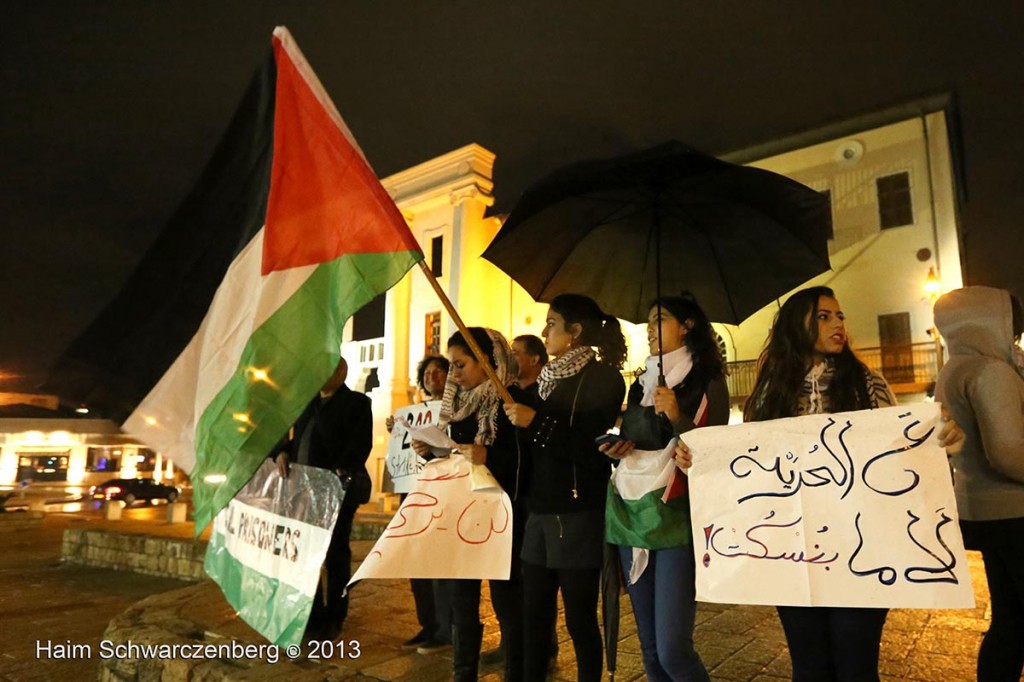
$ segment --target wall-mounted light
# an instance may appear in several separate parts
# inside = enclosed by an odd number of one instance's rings
[[[929,270],[928,274],[924,282],[923,288],[926,293],[933,298],[936,298],[942,291],[942,284],[935,272],[934,265]]]

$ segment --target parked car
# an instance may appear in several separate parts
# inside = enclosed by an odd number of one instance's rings
[[[122,500],[129,506],[138,500],[142,500],[151,502],[161,499],[169,503],[174,501],[180,496],[180,490],[173,486],[162,484],[148,478],[137,478],[135,479],[113,479],[92,487],[89,494],[92,499],[107,500]]]

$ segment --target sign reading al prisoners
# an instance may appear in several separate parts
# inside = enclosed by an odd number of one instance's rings
[[[248,624],[270,641],[280,646],[300,643],[316,593],[321,565],[325,558],[344,492],[338,476],[327,470],[296,464],[290,466],[288,478],[282,479],[270,460],[264,462],[250,480],[215,518],[204,562],[205,571],[221,588],[228,602]]]
[[[807,416],[756,423],[696,429],[683,436],[694,456],[689,476],[698,601],[745,604],[925,608],[971,608],[975,603],[959,527],[947,456],[937,443],[941,411],[935,403],[873,410]]]

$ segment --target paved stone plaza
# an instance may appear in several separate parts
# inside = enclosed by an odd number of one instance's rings
[[[73,527],[190,537],[191,524],[171,526],[160,522],[86,520],[73,515],[51,514],[39,523],[0,533],[4,550],[0,555],[0,639],[0,677],[2,681],[109,679],[190,680],[255,679],[433,681],[450,679],[451,651],[428,656],[400,650],[400,643],[415,633],[417,626],[407,580],[367,581],[356,587],[344,639],[359,641],[360,658],[339,664],[239,662],[227,660],[210,661],[194,666],[143,663],[117,666],[97,660],[36,659],[37,640],[88,644],[94,652],[103,637],[157,638],[168,629],[210,641],[229,640],[259,642],[263,640],[238,619],[211,582],[192,583],[100,568],[64,565],[59,560],[63,529]],[[982,632],[987,628],[988,602],[980,558],[971,554],[971,570],[978,601],[974,610],[940,611],[899,610],[891,612],[885,629],[881,665],[884,679],[950,682],[973,680],[975,656]],[[784,637],[773,608],[701,604],[695,640],[714,680],[769,681],[789,679],[790,669]],[[635,631],[627,600],[623,597],[617,680],[644,680]],[[575,680],[575,668],[571,645],[561,619],[559,624],[560,654],[551,680]],[[488,608],[483,615],[486,626],[484,649],[496,646],[498,635],[494,615]],[[481,678],[490,682],[502,679],[497,667],[483,667]],[[373,544],[369,540],[355,541],[356,558],[363,558]]]

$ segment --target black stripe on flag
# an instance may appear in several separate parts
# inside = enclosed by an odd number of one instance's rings
[[[195,186],[150,247],[127,282],[96,320],[76,339],[58,361],[44,388],[60,396],[63,400],[88,405],[92,414],[122,422],[160,379],[196,333],[232,261],[265,223],[273,153],[276,70],[272,49],[249,86],[224,135]]]

